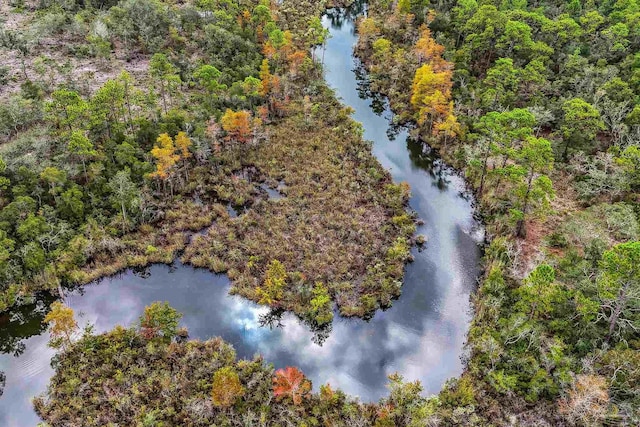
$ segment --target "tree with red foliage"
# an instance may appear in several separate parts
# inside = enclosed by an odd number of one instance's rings
[[[275,398],[281,398],[290,397],[295,405],[299,405],[302,403],[303,399],[307,397],[311,390],[311,383],[297,367],[287,367],[284,369],[280,369],[276,371],[273,381],[273,390]]]

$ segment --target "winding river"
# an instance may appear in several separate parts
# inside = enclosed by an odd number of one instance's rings
[[[362,98],[367,83],[359,79],[352,51],[356,38],[352,16],[343,10],[331,10],[323,19],[331,34],[323,56],[327,81],[344,103],[355,109],[354,118],[363,124],[366,138],[373,141],[373,151],[384,167],[390,170],[395,181],[407,181],[413,190],[410,205],[424,222],[417,231],[429,238],[424,250],[413,249],[415,261],[407,266],[402,296],[388,310],[378,312],[370,321],[336,318],[332,329],[320,337],[291,315],[285,315],[278,321],[265,325],[268,309],[228,294],[228,278],[177,263],[171,266],[155,265],[141,271],[128,271],[70,294],[67,299],[78,315],[80,324],[91,323],[98,332],[110,329],[117,324],[130,325],[138,318],[145,305],[157,300],[166,301],[184,314],[183,323],[193,338],[221,337],[235,346],[238,356],[247,358],[259,352],[277,368],[292,365],[300,367],[316,386],[327,382],[367,401],[374,401],[386,394],[386,375],[397,371],[409,380],[421,380],[426,393],[436,393],[448,378],[458,375],[463,367],[460,359],[471,316],[469,301],[478,273],[482,229],[474,217],[472,202],[462,179],[419,143],[409,140],[405,130],[390,128],[391,114],[379,99]],[[31,406],[30,398],[43,392],[52,373],[50,360],[54,352],[47,347],[48,335],[40,324],[50,300],[44,298],[33,305],[20,308],[0,318],[0,370],[6,373],[6,387],[0,402],[0,427],[19,427],[37,424],[39,420]]]

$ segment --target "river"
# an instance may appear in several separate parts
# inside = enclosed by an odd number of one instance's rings
[[[473,205],[462,179],[421,144],[408,139],[406,130],[390,128],[391,114],[380,99],[361,98],[367,86],[358,76],[352,50],[356,37],[351,14],[333,9],[322,20],[331,33],[323,57],[327,82],[344,102],[355,109],[354,118],[363,124],[366,138],[372,141],[374,154],[395,180],[408,182],[412,190],[410,205],[424,222],[417,231],[429,238],[425,248],[413,250],[415,261],[407,266],[402,295],[389,310],[379,312],[369,321],[336,317],[332,329],[320,337],[291,315],[285,314],[276,324],[264,325],[263,320],[270,310],[238,297],[228,295],[228,278],[177,263],[171,266],[154,265],[140,271],[128,271],[71,293],[66,300],[76,312],[80,324],[92,324],[97,332],[109,330],[117,324],[128,326],[135,322],[145,306],[154,301],[167,301],[184,315],[182,324],[188,328],[191,338],[206,339],[218,335],[235,346],[238,356],[247,358],[259,352],[276,367],[297,366],[318,386],[326,382],[366,401],[374,401],[386,394],[386,376],[397,371],[408,380],[421,380],[426,393],[437,393],[447,378],[459,375],[462,369],[461,355],[471,316],[469,300],[478,274],[482,229],[474,217]],[[0,400],[0,427],[34,426],[40,421],[31,407],[31,398],[43,392],[53,371],[49,364],[54,352],[47,347],[48,335],[40,324],[50,299],[45,298],[30,306],[26,306],[0,317],[0,368],[6,375],[5,391]]]

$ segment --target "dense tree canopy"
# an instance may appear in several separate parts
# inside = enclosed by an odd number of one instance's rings
[[[638,354],[637,293],[634,288],[638,267],[634,257],[638,239],[637,154],[639,145],[640,59],[639,7],[636,1],[593,2],[513,1],[390,2],[377,0],[369,2],[367,17],[359,19],[359,40],[356,52],[369,72],[371,89],[387,95],[398,122],[415,122],[414,136],[439,149],[444,158],[462,169],[476,192],[492,241],[485,254],[486,273],[475,301],[476,314],[469,336],[470,357],[466,371],[478,406],[456,403],[456,410],[439,409],[447,425],[510,425],[515,417],[521,424],[576,425],[637,424],[640,419],[638,387],[614,377],[632,378],[638,371],[630,367]],[[451,74],[450,93],[458,129],[449,139],[433,132],[432,117],[443,93],[436,69],[444,60],[452,65],[443,69]],[[458,382],[453,389],[462,394],[466,388]]]

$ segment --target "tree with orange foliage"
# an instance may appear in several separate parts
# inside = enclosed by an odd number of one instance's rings
[[[300,69],[306,58],[308,57],[306,52],[302,50],[295,50],[287,56],[287,60],[289,69],[290,76],[297,77]]]
[[[431,31],[427,25],[422,25],[420,29],[420,36],[415,45],[413,51],[417,58],[419,64],[428,63],[432,67],[434,71],[439,72],[452,69],[452,64],[442,58],[445,48],[434,40],[432,36]]]
[[[156,170],[148,175],[152,178],[159,178],[163,183],[170,182],[172,171],[175,165],[180,158],[176,151],[173,139],[166,133],[164,133],[158,136],[156,144],[151,151],[152,156],[156,159]],[[171,183],[171,193],[173,193],[173,187]]]
[[[240,398],[245,395],[245,389],[242,385],[237,372],[230,366],[226,366],[219,369],[214,373],[212,390],[211,395],[213,403],[216,407],[227,408],[231,406]]]
[[[297,367],[287,367],[284,369],[280,369],[276,371],[273,381],[273,388],[274,396],[279,399],[287,397],[291,398],[294,404],[300,405],[304,399],[308,396],[311,390],[311,383]]]
[[[262,105],[257,108],[257,114],[259,118],[260,118],[262,122],[267,123],[269,122],[269,110],[268,106],[264,105]]]
[[[221,122],[222,128],[227,134],[228,140],[232,140],[241,143],[247,143],[252,136],[251,121],[251,112],[244,110],[238,111],[234,111],[230,109],[227,109],[222,117]]]

